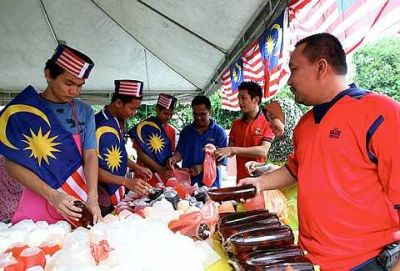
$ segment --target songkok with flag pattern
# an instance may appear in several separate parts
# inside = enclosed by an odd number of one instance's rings
[[[176,104],[177,100],[176,98],[172,96],[167,94],[161,93],[158,98],[157,104],[165,109],[174,109]]]
[[[77,77],[87,79],[94,65],[93,61],[89,57],[78,51],[68,46],[63,44],[59,44],[56,49],[55,52],[51,58],[52,61],[59,66]]]
[[[116,80],[114,81],[115,85],[115,93],[117,94],[131,96],[139,98],[143,97],[143,83],[142,81],[134,80]]]

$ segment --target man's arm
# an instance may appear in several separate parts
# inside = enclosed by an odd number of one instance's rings
[[[216,153],[218,160],[235,155],[238,155],[244,157],[253,158],[262,157],[267,158],[269,149],[270,149],[271,143],[268,141],[262,141],[261,145],[259,146],[247,147],[239,147],[231,146],[217,150]]]
[[[148,179],[151,179],[152,177],[152,172],[149,168],[141,166],[136,163],[128,158],[128,165],[129,169],[133,170],[134,172],[139,173],[139,174],[144,176]]]
[[[88,198],[86,204],[89,210],[92,212],[93,216],[94,224],[101,220],[101,212],[98,203],[98,160],[97,153],[95,149],[83,149],[83,167],[84,173],[88,187]]]
[[[258,193],[262,191],[267,190],[279,189],[287,187],[297,182],[297,180],[289,171],[286,166],[283,166],[278,169],[274,171],[267,173],[255,178],[250,177],[239,180],[238,186],[246,184],[251,184],[256,185]]]
[[[137,148],[138,158],[138,160],[142,161],[142,162],[154,172],[156,172],[160,173],[163,171],[163,167],[157,163],[152,159],[145,153],[139,148]]]
[[[9,175],[26,187],[36,193],[40,195],[51,203],[54,208],[62,215],[70,217],[71,219],[78,220],[81,216],[80,212],[83,210],[73,205],[73,201],[78,200],[74,197],[56,190],[51,187],[43,181],[34,173],[28,169],[22,166],[7,159],[5,159],[5,167]]]

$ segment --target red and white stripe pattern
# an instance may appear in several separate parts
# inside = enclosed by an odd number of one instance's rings
[[[242,56],[243,68],[243,81],[253,81],[259,84],[264,90],[264,98],[269,98],[278,92],[286,84],[289,74],[287,70],[288,54],[285,52],[286,48],[286,33],[283,34],[285,40],[281,46],[283,46],[282,52],[279,57],[279,63],[271,70],[269,70],[267,60],[263,61],[259,40],[257,40],[251,44],[247,50],[246,49]],[[222,108],[233,111],[239,111],[240,109],[238,101],[238,91],[231,91],[231,81],[229,67],[221,77],[222,81]],[[287,24],[287,16],[285,16],[282,31],[285,32],[285,28]]]
[[[54,62],[67,71],[79,78],[87,78],[87,71],[90,66],[90,64],[86,62],[74,54],[72,51],[65,47],[61,47],[62,52],[58,56],[58,58]]]
[[[111,201],[111,202],[114,206],[118,204],[123,198],[125,194],[125,188],[124,186],[120,186],[118,190],[110,197]]]
[[[238,111],[240,110],[238,98],[238,90],[232,91],[232,87],[230,73],[230,69],[228,68],[222,76],[221,78],[223,83],[221,90],[222,88],[221,106],[224,110],[225,109],[232,111]]]
[[[172,97],[169,96],[164,94],[160,94],[158,98],[157,104],[167,109],[170,109],[170,107],[172,103]]]
[[[291,39],[292,46],[298,41],[303,38],[316,33],[327,32],[336,36],[341,42],[347,55],[350,53],[364,42],[367,36],[372,32],[379,22],[395,9],[400,5],[400,0],[357,0],[348,2],[344,0],[304,0],[300,1],[293,1],[289,8],[289,15]],[[400,17],[397,13],[396,19],[398,24]]]
[[[143,83],[139,81],[127,80],[119,80],[119,86],[118,93],[123,95],[127,95],[137,97],[141,97],[142,95],[142,85]]]
[[[84,202],[88,201],[87,200],[88,194],[88,188],[84,174],[82,165],[64,182],[64,183],[58,190],[65,193],[70,195]]]

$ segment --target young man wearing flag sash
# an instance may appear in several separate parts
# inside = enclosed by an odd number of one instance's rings
[[[123,197],[125,193],[125,187],[141,195],[147,195],[148,191],[151,187],[144,179],[148,179],[152,177],[152,172],[148,169],[140,166],[128,159],[125,147],[125,121],[133,117],[140,106],[143,98],[143,82],[135,80],[115,80],[115,91],[110,104],[95,115],[96,125],[96,136],[98,144],[99,168],[99,202],[103,215],[111,212],[113,208]],[[143,179],[139,178],[125,178],[128,167],[138,173],[144,176]]]
[[[59,45],[51,58],[46,63],[44,71],[48,86],[40,95],[31,85],[24,90],[6,106],[0,114],[0,153],[6,157],[6,167],[9,173],[19,182],[25,186],[22,196],[12,221],[14,223],[24,219],[43,220],[53,223],[64,218],[68,220],[79,220],[81,209],[74,206],[73,201],[78,200],[82,201],[93,214],[95,224],[101,217],[97,193],[97,163],[94,116],[91,107],[75,99],[79,94],[94,65],[90,58],[78,51],[65,45]]]
[[[153,177],[148,181],[153,187],[158,183],[165,183],[170,174],[167,173],[170,171],[165,169],[165,163],[168,157],[171,156],[173,151],[175,151],[175,129],[171,126],[168,123],[172,116],[177,100],[174,96],[161,93],[158,98],[156,106],[156,115],[145,120],[138,124],[128,132],[134,143],[134,146],[138,153],[138,157],[139,163],[148,167],[154,172]]]

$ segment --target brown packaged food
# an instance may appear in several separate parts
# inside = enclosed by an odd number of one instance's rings
[[[276,229],[265,229],[257,230],[249,232],[239,233],[232,236],[226,243],[226,248],[227,252],[237,255],[241,253],[246,252],[264,249],[283,247],[291,246],[294,242],[294,237],[292,232],[289,227],[281,227]]]
[[[264,221],[260,222],[258,221],[250,223],[242,224],[241,224],[237,226],[236,225],[231,227],[225,227],[219,230],[219,233],[223,242],[225,241],[235,234],[247,232],[262,229],[268,229],[277,228],[282,225],[281,224],[279,220],[275,218],[269,218],[268,221]]]
[[[246,264],[242,265],[242,270],[249,271],[288,271],[286,270],[295,271],[313,271],[314,269],[313,265],[312,264],[307,258],[303,257],[296,256],[294,257],[290,257],[280,260],[275,261],[268,264],[260,265],[250,265],[246,263]]]
[[[258,221],[267,221],[274,218],[278,220],[278,216],[274,213],[264,212],[265,213],[254,214],[248,215],[243,217],[221,221],[219,225],[219,229],[221,229],[227,227],[237,226],[246,224]]]
[[[263,265],[271,263],[271,262],[291,257],[295,257],[304,256],[303,250],[298,246],[288,246],[290,247],[277,248],[262,250],[253,251],[248,253],[243,253],[237,256],[236,260],[239,264],[256,265]]]
[[[211,199],[218,202],[225,201],[233,200],[238,201],[243,201],[247,199],[254,198],[257,192],[257,190],[255,186],[250,184],[248,185],[222,188],[214,189],[210,189],[207,193]]]

